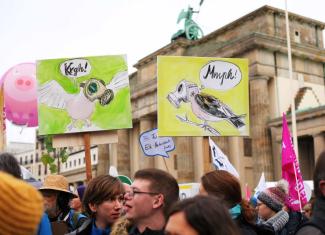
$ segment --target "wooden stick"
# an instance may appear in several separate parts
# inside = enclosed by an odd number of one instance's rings
[[[84,140],[85,155],[86,173],[86,179],[88,183],[92,178],[92,170],[91,161],[90,144],[90,133],[85,133],[83,134]]]

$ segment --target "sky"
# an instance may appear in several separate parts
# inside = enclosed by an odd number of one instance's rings
[[[0,0],[0,77],[10,68],[16,64],[44,59],[103,55],[126,54],[128,59],[129,72],[135,72],[133,65],[147,55],[170,43],[171,36],[179,29],[183,28],[183,21],[178,26],[176,23],[179,12],[190,5],[196,10],[200,10],[199,14],[194,15],[193,19],[198,23],[206,35],[229,23],[265,5],[285,9],[285,0],[205,0],[199,9],[199,0],[56,0]],[[324,22],[325,22],[325,0],[288,0],[288,11]],[[34,129],[15,127],[7,123],[7,141],[34,142]]]

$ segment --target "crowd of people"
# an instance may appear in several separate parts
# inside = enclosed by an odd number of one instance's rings
[[[241,186],[238,178],[226,171],[216,170],[204,174],[201,178],[199,194],[195,197],[179,200],[179,188],[177,180],[168,172],[158,169],[142,169],[136,172],[131,185],[121,182],[119,178],[108,175],[101,175],[94,178],[85,186],[80,186],[77,191],[71,192],[66,178],[61,175],[47,175],[41,187],[37,189],[22,180],[20,167],[16,159],[9,153],[0,153],[0,234],[7,235],[13,234],[18,235],[55,235],[59,234],[80,235],[207,235],[245,235],[266,234],[284,235],[288,234],[307,235],[325,235],[325,151],[318,158],[314,173],[314,199],[312,205],[305,206],[306,214],[301,211],[296,212],[287,207],[286,202],[288,194],[288,183],[282,179],[274,187],[270,187],[259,193],[256,202],[245,200],[242,196]]]

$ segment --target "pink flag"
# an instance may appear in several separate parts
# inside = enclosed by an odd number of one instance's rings
[[[247,183],[245,185],[245,197],[247,201],[250,201],[251,195],[251,191]]]
[[[303,206],[307,203],[307,199],[302,178],[298,161],[295,154],[288,125],[287,123],[285,114],[283,114],[283,121],[282,144],[282,178],[288,181],[289,185],[289,195],[287,203],[288,207],[295,211],[300,211]]]

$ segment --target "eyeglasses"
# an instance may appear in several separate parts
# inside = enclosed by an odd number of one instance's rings
[[[127,196],[133,198],[135,194],[142,194],[157,195],[161,193],[153,192],[147,192],[141,191],[131,190],[133,191],[129,191],[125,192],[124,197]]]

